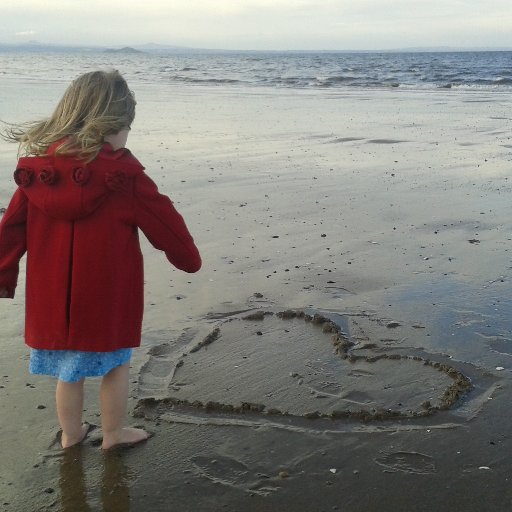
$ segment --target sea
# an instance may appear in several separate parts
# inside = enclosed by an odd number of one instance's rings
[[[369,88],[426,89],[449,89],[494,90],[510,92],[512,88],[512,52],[506,51],[345,53],[307,52],[244,52],[114,53],[102,51],[86,52],[43,52],[5,50],[0,49],[0,77],[9,81],[67,81],[85,72],[96,69],[113,68],[119,69],[130,83],[139,82],[178,85],[217,87],[248,87],[312,89]]]

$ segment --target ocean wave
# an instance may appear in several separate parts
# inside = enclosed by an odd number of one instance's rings
[[[186,76],[179,75],[175,75],[169,78],[173,81],[180,82],[184,82],[194,84],[200,84],[225,85],[241,84],[248,83],[241,80],[228,78],[215,78],[211,77],[207,78],[202,78]]]
[[[341,75],[339,76],[317,77],[313,80],[313,84],[322,87],[330,87],[335,86],[341,84],[353,83],[357,81],[357,77],[350,75]]]
[[[56,81],[67,81],[85,68],[106,67],[120,67],[127,79],[136,83],[160,82],[210,86],[314,89],[375,88],[424,89],[456,89],[512,91],[511,52],[407,53],[255,53],[222,53],[153,55],[149,54],[125,55],[121,67],[112,54],[56,53],[40,54],[0,52],[1,77],[9,79]]]
[[[494,78],[494,83],[500,85],[512,85],[512,78],[503,77],[499,77],[495,79]]]

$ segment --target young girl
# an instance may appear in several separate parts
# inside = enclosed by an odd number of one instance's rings
[[[185,272],[197,272],[201,265],[200,256],[186,225],[168,197],[161,195],[136,158],[124,147],[135,115],[135,98],[118,71],[85,73],[72,82],[50,118],[6,133],[3,137],[18,142],[26,156],[20,158],[13,176],[18,187],[0,223],[0,297],[14,298],[20,260],[27,251],[25,341],[31,349],[30,372],[57,377],[56,404],[58,419],[62,430],[61,445],[65,448],[81,442],[87,433],[88,426],[82,423],[84,377],[102,376],[100,402],[103,437],[102,448],[107,449],[120,444],[131,444],[148,439],[145,430],[123,427],[127,409],[129,364],[132,348],[140,345],[143,308],[143,263],[138,237],[139,227],[155,248],[163,250],[171,263]]]

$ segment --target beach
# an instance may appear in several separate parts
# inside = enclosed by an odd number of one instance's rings
[[[436,90],[362,89],[318,90],[211,87],[136,83],[137,116],[127,145],[164,193],[168,194],[184,217],[203,257],[203,268],[194,276],[178,272],[141,236],[145,265],[145,312],[142,344],[132,359],[129,421],[153,433],[143,445],[103,453],[98,445],[99,427],[80,446],[64,451],[53,444],[57,431],[52,378],[28,374],[28,349],[23,342],[24,271],[20,276],[16,298],[0,303],[0,334],[4,355],[0,360],[1,441],[0,496],[5,512],[52,511],[299,511],[507,511],[512,507],[510,480],[512,439],[508,410],[512,364],[510,314],[512,223],[510,214],[512,127],[509,92],[478,90]],[[0,142],[0,209],[7,206],[13,187],[16,146]],[[59,93],[49,81],[37,93],[47,99],[22,111],[23,120],[46,113]],[[88,381],[84,420],[99,426],[97,398],[99,378]],[[11,105],[10,116],[22,112]]]

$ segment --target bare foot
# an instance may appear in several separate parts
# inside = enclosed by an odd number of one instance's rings
[[[142,429],[130,427],[126,427],[117,431],[111,432],[107,434],[104,432],[103,436],[102,449],[106,450],[121,445],[132,445],[147,440],[149,437],[149,433]]]
[[[84,423],[81,428],[81,431],[73,435],[67,435],[62,431],[61,438],[61,445],[63,449],[68,448],[77,444],[84,440],[88,433],[90,428],[90,424]]]

